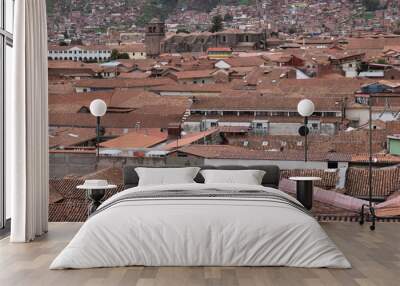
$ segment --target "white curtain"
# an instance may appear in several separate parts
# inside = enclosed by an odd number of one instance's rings
[[[6,187],[11,189],[11,234],[10,241],[15,242],[28,242],[48,231],[48,224],[48,100],[47,61],[47,38],[46,5],[45,0],[19,0],[15,2],[14,47],[13,94],[5,99],[7,108],[6,115]]]

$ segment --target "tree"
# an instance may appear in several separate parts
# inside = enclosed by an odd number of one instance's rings
[[[231,22],[233,20],[233,16],[232,15],[228,13],[229,14],[225,14],[224,19],[225,22]]]
[[[218,32],[223,30],[223,19],[221,15],[217,15],[212,18],[212,26],[210,30],[212,33]]]
[[[375,11],[379,9],[380,7],[380,1],[378,0],[363,0],[363,3],[367,11]]]
[[[127,53],[119,53],[118,55],[118,59],[130,59],[129,54]]]
[[[113,48],[110,58],[112,60],[117,60],[119,56],[119,54],[118,50],[114,49]]]
[[[291,26],[290,28],[289,26],[288,32],[289,34],[293,34],[297,33],[297,30],[295,26]]]
[[[381,64],[386,65],[387,63],[388,62],[384,59],[382,58],[377,60],[377,64]]]
[[[189,34],[190,33],[187,29],[183,28],[178,28],[176,32],[177,34],[182,33]]]

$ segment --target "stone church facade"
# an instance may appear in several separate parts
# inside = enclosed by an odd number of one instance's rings
[[[178,53],[201,52],[206,52],[208,48],[217,47],[227,47],[231,48],[235,51],[262,50],[266,49],[266,45],[267,35],[266,31],[258,32],[225,31],[214,33],[205,32],[201,33],[193,33],[187,34],[183,33],[177,34],[165,38],[165,25],[160,21],[153,19],[146,28],[146,40],[145,40],[147,56],[154,57],[162,53]]]

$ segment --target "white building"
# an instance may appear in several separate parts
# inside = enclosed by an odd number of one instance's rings
[[[107,46],[50,46],[48,50],[48,60],[68,60],[90,62],[100,62],[107,61],[111,58],[112,48]]]

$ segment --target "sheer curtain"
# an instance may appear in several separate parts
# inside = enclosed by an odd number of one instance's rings
[[[11,189],[11,234],[10,241],[15,242],[27,242],[32,240],[46,232],[48,227],[48,103],[47,60],[47,38],[46,5],[45,0],[20,0],[15,2],[14,50],[13,93],[6,100],[7,109],[6,114],[7,127],[6,132],[6,187]]]

